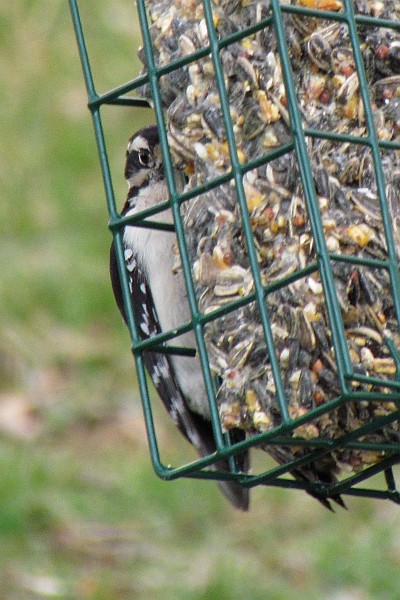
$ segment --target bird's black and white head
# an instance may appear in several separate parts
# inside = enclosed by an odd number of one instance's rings
[[[131,137],[128,143],[126,154],[125,175],[129,188],[129,196],[135,195],[135,190],[142,189],[152,183],[164,179],[164,173],[160,142],[157,127],[155,126],[150,126],[140,130]]]

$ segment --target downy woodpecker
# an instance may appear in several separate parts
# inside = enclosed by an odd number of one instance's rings
[[[123,229],[123,241],[125,261],[133,313],[140,337],[144,340],[163,332],[169,331],[191,320],[191,316],[183,274],[173,266],[176,261],[176,238],[173,232],[127,225]],[[210,417],[210,410],[199,359],[190,357],[164,354],[148,351],[144,353],[144,362],[159,395],[178,428],[193,445],[202,458],[215,452],[216,448]],[[125,177],[130,189],[121,216],[130,216],[167,200],[169,196],[164,170],[157,126],[150,126],[140,130],[130,138],[126,154]],[[222,481],[218,484],[224,494],[235,507],[247,511],[249,503],[249,491],[235,481]],[[112,243],[110,253],[110,273],[114,295],[123,319],[127,321],[114,243]],[[181,335],[174,340],[178,346],[197,348],[193,330]],[[169,209],[158,214],[156,218],[159,222],[173,223],[172,211]],[[237,458],[240,470],[246,472],[248,468],[248,455],[244,454]],[[235,442],[244,439],[246,433],[236,429],[232,434]],[[215,465],[218,470],[229,470],[228,462],[222,461]]]

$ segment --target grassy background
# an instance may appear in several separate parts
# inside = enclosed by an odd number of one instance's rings
[[[160,482],[150,465],[128,339],[111,297],[107,268],[109,241],[106,206],[81,71],[66,0],[23,0],[0,3],[0,216],[1,238],[0,271],[0,600],[59,598],[75,600],[164,599],[212,600],[261,599],[338,600],[399,599],[400,508],[385,502],[348,499],[349,510],[330,514],[301,492],[266,489],[253,490],[251,513],[243,516],[227,506],[213,483],[192,481]],[[137,58],[138,29],[131,0],[81,0],[81,7],[97,88],[102,92],[137,75],[140,68]],[[116,193],[122,204],[126,190],[122,169],[127,138],[151,118],[150,112],[110,107],[103,114]],[[188,459],[188,449],[159,410],[159,440],[176,464]]]

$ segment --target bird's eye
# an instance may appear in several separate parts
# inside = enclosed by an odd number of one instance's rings
[[[151,158],[149,152],[147,151],[143,151],[143,150],[138,152],[138,156],[139,162],[142,166],[147,167],[149,167],[151,162]]]

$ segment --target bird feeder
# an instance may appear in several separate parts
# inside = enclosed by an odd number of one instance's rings
[[[302,489],[326,499],[349,495],[400,501],[393,470],[400,454],[400,21],[396,2],[314,0],[268,1],[183,0],[171,3],[136,0],[143,44],[140,55],[145,67],[141,75],[99,96],[95,88],[77,0],[69,0],[93,120],[110,217],[121,273],[125,270],[121,231],[127,223],[116,209],[102,125],[102,107],[111,104],[155,109],[180,258],[192,319],[181,327],[142,342],[132,317],[129,325],[152,461],[157,474],[167,481],[181,477],[235,481],[248,488],[260,485]],[[142,354],[149,350],[167,354],[198,355],[203,371],[217,451],[212,455],[174,467],[165,464],[159,449]],[[263,448],[280,464],[256,473],[241,473],[234,457],[252,448]],[[325,462],[335,463],[340,476],[330,481],[293,479],[291,474]],[[130,226],[159,227],[154,208],[129,218]],[[178,348],[173,339],[192,328],[198,348]],[[188,176],[183,192],[175,180],[174,170],[178,165]],[[238,443],[230,433],[235,427],[246,431],[246,438]],[[231,472],[221,472],[212,467],[228,458]],[[122,281],[125,303],[130,303],[127,279]]]

